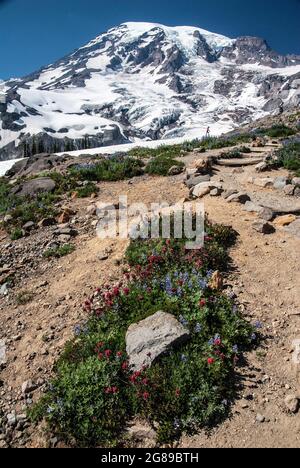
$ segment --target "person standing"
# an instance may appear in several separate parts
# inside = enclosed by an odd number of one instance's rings
[[[206,138],[209,138],[210,136],[210,127],[207,127],[206,134]]]

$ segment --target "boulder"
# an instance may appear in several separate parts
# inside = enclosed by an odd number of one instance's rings
[[[300,177],[296,177],[292,179],[292,184],[296,186],[300,186]]]
[[[51,178],[46,177],[42,178],[39,178],[27,180],[16,187],[12,190],[12,193],[19,196],[28,196],[32,197],[40,193],[47,192],[49,193],[54,191],[56,187],[56,184]]]
[[[300,218],[298,218],[287,227],[285,229],[287,232],[300,238]]]
[[[289,196],[293,196],[295,191],[295,185],[289,184],[285,186],[283,190],[286,195]]]
[[[56,222],[55,218],[51,217],[47,218],[45,218],[41,220],[38,224],[39,227],[48,227],[56,224]]]
[[[275,228],[270,224],[264,220],[256,220],[252,225],[253,229],[258,232],[264,234],[270,234],[275,232]]]
[[[299,398],[295,395],[288,395],[285,399],[285,406],[288,412],[292,413],[294,414],[298,412],[299,408]]]
[[[290,214],[288,215],[278,217],[274,220],[274,224],[282,227],[287,226],[294,222],[297,218],[295,215]]]
[[[269,208],[261,206],[256,204],[251,201],[247,201],[244,206],[243,210],[248,212],[257,213],[261,219],[265,220],[266,221],[271,221],[274,217],[275,215],[273,211]]]
[[[222,195],[224,199],[226,199],[233,195],[238,193],[238,190],[234,189],[229,189],[225,191],[224,191]]]
[[[228,203],[235,202],[239,203],[244,204],[248,201],[252,201],[251,200],[250,196],[246,193],[240,192],[237,193],[232,195],[227,198],[226,200]]]
[[[184,343],[189,339],[189,331],[181,325],[177,319],[172,315],[162,311],[158,311],[157,313],[137,323],[130,326],[126,334],[126,350],[129,357],[129,364],[136,370],[140,370],[145,366],[149,366],[165,353],[174,347]]]
[[[264,162],[261,162],[255,166],[255,171],[259,173],[262,172],[267,171],[269,167],[267,163],[268,162],[262,161]]]
[[[175,165],[173,166],[169,169],[168,174],[170,176],[175,176],[180,174],[184,171],[184,167],[179,165]]]
[[[211,171],[212,167],[212,159],[211,157],[203,156],[203,158],[198,159],[194,164],[194,166],[199,174],[205,174]]]
[[[284,188],[288,183],[288,178],[286,177],[277,177],[275,180],[273,185],[275,189],[280,189],[278,190],[284,189]]]
[[[274,183],[274,179],[272,178],[254,178],[253,183],[255,185],[264,188],[273,187]]]
[[[195,175],[191,177],[190,177],[185,181],[185,185],[189,188],[191,188],[201,183],[210,181],[210,176],[208,175]]]
[[[200,183],[193,188],[192,187],[191,194],[192,196],[196,198],[200,198],[204,196],[209,193],[210,193],[210,191],[216,188],[221,189],[222,189],[222,184],[218,182],[215,182],[211,181],[209,182],[204,182]]]

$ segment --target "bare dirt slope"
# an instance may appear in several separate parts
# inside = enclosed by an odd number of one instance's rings
[[[238,242],[231,252],[235,269],[226,280],[232,286],[248,317],[262,322],[265,340],[260,348],[247,356],[248,365],[241,370],[240,398],[233,409],[233,416],[210,434],[202,433],[192,438],[184,437],[179,444],[183,447],[300,447],[300,416],[287,413],[284,401],[287,395],[300,392],[300,382],[297,378],[292,363],[293,340],[300,337],[300,239],[287,233],[283,228],[278,228],[274,234],[266,236],[253,230],[251,225],[258,215],[245,212],[240,204],[228,203],[221,197],[215,198],[208,196],[204,198],[206,212],[212,221],[231,225],[239,234]],[[119,280],[122,268],[121,260],[128,242],[117,240],[99,240],[95,235],[91,217],[86,218],[87,206],[91,204],[91,200],[74,200],[71,207],[77,210],[76,223],[86,225],[75,240],[76,250],[68,256],[58,260],[40,260],[8,296],[0,299],[1,339],[5,339],[7,347],[7,363],[0,375],[0,410],[5,415],[14,410],[19,414],[24,412],[27,403],[21,391],[22,383],[31,379],[41,387],[51,374],[52,367],[67,340],[72,336],[75,325],[85,318],[81,305],[90,292],[103,283]],[[117,203],[119,194],[128,195],[130,202],[134,201],[147,203],[165,201],[173,204],[189,194],[183,183],[183,176],[165,178],[142,177],[129,182],[103,183],[97,200]],[[262,195],[277,197],[272,190],[250,186],[247,181],[254,172],[254,167],[248,167],[241,173],[235,173],[229,168],[220,168],[214,178],[223,180],[225,188],[238,187],[248,192],[258,192]],[[25,429],[11,431],[11,446],[44,446],[48,443],[42,432],[38,434],[25,424]],[[34,300],[24,305],[17,304],[17,294],[24,290],[32,292]],[[24,256],[27,239],[17,241]],[[3,234],[0,249],[6,249],[9,242]],[[189,166],[198,155],[187,157],[186,162]],[[0,441],[5,447],[4,436]],[[287,173],[280,171],[278,175]]]

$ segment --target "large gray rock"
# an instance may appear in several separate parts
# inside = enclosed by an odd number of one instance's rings
[[[300,218],[297,219],[297,220],[292,223],[287,227],[285,228],[285,232],[286,231],[291,234],[299,238],[300,238]]]
[[[284,189],[284,188],[288,183],[288,178],[286,177],[277,177],[274,182],[274,188],[277,189]]]
[[[244,204],[248,201],[252,201],[251,200],[250,196],[246,193],[240,192],[237,193],[232,195],[227,198],[226,201],[229,203],[234,202]]]
[[[56,187],[56,183],[50,178],[47,177],[43,178],[39,178],[28,180],[18,186],[14,188],[13,193],[19,196],[34,196],[39,193],[48,192],[53,192]]]
[[[258,214],[260,218],[266,221],[271,221],[274,217],[275,215],[273,211],[269,208],[261,206],[256,204],[251,201],[247,201],[243,209],[245,211]]]
[[[159,311],[153,315],[137,323],[130,326],[126,335],[126,350],[129,357],[129,364],[136,370],[141,370],[145,365],[149,366],[165,353],[173,347],[186,342],[189,338],[189,331],[180,324],[176,318],[172,315],[163,311]]]
[[[201,183],[208,182],[210,181],[210,176],[208,175],[196,175],[191,177],[190,177],[185,181],[185,185],[189,188],[191,188]]]

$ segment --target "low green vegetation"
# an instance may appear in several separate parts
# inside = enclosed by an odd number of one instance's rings
[[[48,390],[31,412],[34,422],[45,418],[52,432],[60,435],[69,443],[84,446],[113,446],[124,443],[126,425],[134,417],[144,418],[157,428],[157,443],[168,443],[179,437],[183,432],[191,434],[203,427],[212,427],[229,414],[231,403],[235,397],[235,368],[241,361],[242,352],[258,339],[253,327],[246,321],[231,298],[211,285],[212,271],[224,269],[229,263],[228,248],[235,240],[235,233],[228,227],[206,223],[206,238],[205,247],[199,250],[185,250],[185,240],[170,239],[144,240],[139,239],[131,242],[126,254],[126,260],[129,266],[120,284],[108,284],[99,289],[83,304],[88,317],[86,322],[75,327],[75,337],[69,342],[56,365],[56,374]],[[153,364],[137,371],[130,367],[126,352],[125,335],[129,326],[161,310],[173,314],[190,333],[190,338],[187,343],[173,349]]]
[[[300,141],[291,141],[284,146],[279,150],[277,151],[276,155],[278,159],[278,165],[283,167],[293,172],[296,176],[300,177]]]
[[[150,160],[146,166],[145,171],[147,174],[152,175],[167,176],[169,172],[172,167],[177,167],[182,170],[185,166],[183,162],[174,159],[170,157],[167,157],[163,155],[160,155]]]
[[[144,165],[141,160],[135,158],[123,156],[117,156],[106,159],[102,159],[101,161],[90,164],[81,164],[73,167],[70,171],[70,176],[73,176],[76,180],[100,182],[101,181],[115,181],[132,178],[143,174],[143,167]]]
[[[16,303],[19,305],[25,305],[29,303],[33,300],[34,296],[34,295],[32,292],[24,290],[24,291],[19,292],[16,296]]]
[[[43,253],[43,256],[46,258],[60,258],[70,254],[71,253],[75,250],[75,246],[72,244],[65,244],[56,248],[52,248],[47,250]]]
[[[10,236],[11,240],[14,241],[21,239],[24,235],[24,233],[22,229],[20,228],[16,228],[11,231]]]
[[[279,125],[273,125],[272,127],[264,128],[257,130],[256,133],[259,134],[270,137],[271,138],[282,138],[292,136],[296,134],[296,132],[294,129],[283,124]]]

